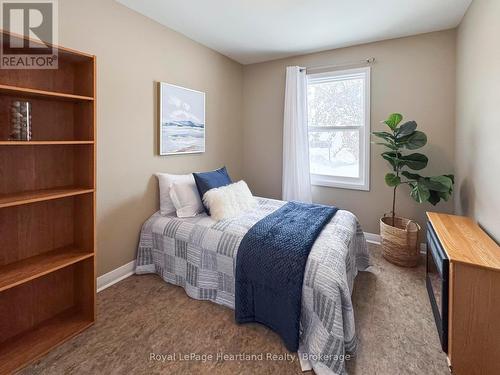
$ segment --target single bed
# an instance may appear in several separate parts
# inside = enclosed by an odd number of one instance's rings
[[[204,214],[191,218],[179,218],[175,216],[161,216],[158,211],[144,223],[141,233],[135,270],[136,274],[156,273],[166,282],[183,287],[190,297],[201,300],[208,300],[235,309],[235,266],[239,244],[249,229],[260,220],[283,206],[287,202],[259,197],[257,207],[235,218],[217,221]],[[358,271],[366,269],[370,264],[365,237],[355,216],[348,211],[339,210],[322,231],[315,241],[307,260],[302,291],[301,324],[299,354],[303,371],[314,367],[315,373],[345,374],[344,355],[355,353],[357,342],[351,296],[354,279]]]

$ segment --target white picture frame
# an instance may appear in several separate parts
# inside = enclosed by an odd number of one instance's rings
[[[158,119],[159,139],[159,152],[161,156],[171,155],[204,153],[205,149],[205,93],[203,92],[163,82],[159,82],[159,115]]]

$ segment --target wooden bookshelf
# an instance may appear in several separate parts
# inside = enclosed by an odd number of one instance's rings
[[[95,320],[95,191],[96,187],[95,56],[59,47],[58,69],[52,70],[25,69],[21,70],[0,69],[0,236],[2,240],[0,244],[0,374],[9,374],[20,369],[91,325]],[[32,110],[32,140],[9,140],[11,122],[10,118],[12,101],[30,101]]]

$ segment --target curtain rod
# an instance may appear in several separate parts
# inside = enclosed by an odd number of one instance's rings
[[[376,61],[374,57],[370,57],[362,60],[349,62],[344,63],[340,64],[324,65],[320,66],[300,67],[300,71],[316,70],[332,68],[348,67],[349,66],[364,64],[372,64]]]

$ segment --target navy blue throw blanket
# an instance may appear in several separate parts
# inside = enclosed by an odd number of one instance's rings
[[[287,349],[293,352],[297,351],[299,343],[299,331],[303,280],[307,259],[314,242],[324,227],[337,212],[337,208],[323,205],[289,202],[254,225],[243,238],[238,250],[236,263],[235,318],[238,323],[257,322],[266,325],[280,335]]]

